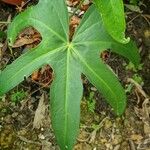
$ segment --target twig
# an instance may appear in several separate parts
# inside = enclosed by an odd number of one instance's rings
[[[130,149],[132,150],[136,150],[134,143],[131,139],[127,140],[129,141]]]
[[[8,46],[10,53],[13,59],[14,61],[15,59],[13,52],[12,47]]]
[[[22,141],[26,142],[27,143],[39,145],[44,145],[42,143],[33,141],[31,140],[29,140],[22,136],[18,135],[16,136]]]
[[[22,11],[23,7],[24,7],[32,0],[27,0],[25,3],[24,0],[21,4],[21,6],[17,5],[17,8],[16,8],[20,13]]]
[[[106,120],[110,118],[109,117],[105,117],[94,130],[90,133],[89,132],[89,136],[85,139],[78,139],[80,138],[76,139],[80,142],[85,142],[89,141],[89,143],[92,143],[94,141],[98,130],[100,130],[100,127],[101,129],[103,125]],[[90,128],[93,129],[93,127]]]
[[[135,85],[135,86],[140,93],[146,98],[148,98],[148,97],[144,91],[143,90],[140,84],[139,84],[134,80],[131,78],[126,79],[129,81],[127,82],[129,82]]]
[[[82,142],[87,142],[88,141],[90,137],[85,138],[87,139],[83,139],[77,138],[77,141]]]
[[[128,22],[129,25],[131,22],[132,22],[142,14],[139,14],[137,15]]]
[[[0,21],[0,24],[8,24],[12,22],[6,21]]]
[[[137,18],[141,16],[142,17],[143,17],[148,24],[149,25],[150,25],[150,21],[147,19],[149,19],[149,15],[143,14],[139,14],[137,15],[128,22],[128,24],[129,24],[135,20]]]
[[[150,16],[146,15],[141,14],[141,15],[147,22],[150,27],[150,21],[146,18],[150,18],[148,17]]]

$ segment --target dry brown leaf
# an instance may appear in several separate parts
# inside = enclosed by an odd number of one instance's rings
[[[71,26],[78,25],[79,25],[81,19],[79,17],[75,16],[74,15],[71,19],[70,24]]]
[[[34,71],[31,76],[31,77],[33,81],[37,81],[39,78],[39,70],[35,71]]]
[[[69,0],[69,2],[71,6],[75,6],[79,4],[80,2],[80,0]]]
[[[70,29],[70,36],[69,34],[70,39],[71,39],[74,33],[76,28],[79,24],[81,19],[79,17],[75,16],[73,16],[70,21],[69,27]]]
[[[29,39],[25,37],[21,37],[23,38],[18,39],[12,47],[15,48],[19,47],[30,44],[34,43],[34,42],[38,40],[36,39]]]
[[[28,27],[30,28],[25,29],[19,36],[15,43],[12,47],[15,48],[30,44],[32,44],[36,42],[39,43],[41,40],[41,36],[34,28]]]
[[[148,98],[146,98],[142,104],[142,108],[139,108],[135,107],[134,109],[137,116],[143,121],[144,125],[144,133],[146,134],[150,134],[150,99]]]
[[[33,128],[39,129],[43,124],[43,119],[44,121],[47,105],[46,107],[44,100],[45,102],[45,94],[42,94],[41,98],[40,98],[38,106],[35,112],[35,115],[33,123]]]
[[[89,4],[87,5],[81,5],[81,8],[79,8],[83,11],[87,11],[88,7],[89,9]]]
[[[21,4],[23,0],[0,0],[8,4],[15,5],[21,5]]]

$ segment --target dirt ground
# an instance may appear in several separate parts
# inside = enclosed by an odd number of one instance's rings
[[[150,150],[150,101],[149,97],[150,91],[150,8],[149,10],[150,2],[148,1],[141,1],[138,10],[126,8],[127,30],[127,34],[137,43],[141,57],[141,64],[138,70],[135,69],[132,64],[115,54],[111,53],[111,51],[105,53],[107,54],[107,58],[105,58],[106,63],[110,65],[116,74],[119,76],[120,80],[124,86],[127,94],[128,100],[126,111],[121,117],[116,117],[112,110],[95,88],[89,83],[85,77],[83,77],[84,89],[84,95],[81,104],[81,113],[80,132],[74,150]],[[0,105],[0,150],[57,150],[59,149],[56,143],[51,124],[49,109],[49,105],[48,94],[49,88],[41,86],[45,83],[45,77],[47,82],[51,83],[52,79],[50,66],[45,66],[44,70],[38,82],[31,80],[35,77],[33,75],[25,81],[1,98]],[[7,45],[6,37],[0,40],[0,69],[2,69],[20,55],[23,50],[27,47],[32,47],[38,43],[40,39],[29,44],[23,44],[13,49],[13,57]],[[2,22],[10,21],[18,12],[15,7],[0,2],[0,31],[7,31],[7,23],[1,23]],[[32,1],[22,9],[26,9],[26,7],[33,4],[33,1]],[[39,35],[36,31],[31,35]]]

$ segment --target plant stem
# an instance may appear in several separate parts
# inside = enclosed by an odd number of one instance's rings
[[[83,4],[84,0],[81,0],[79,4],[73,12],[70,17],[71,18],[74,16],[77,11],[81,6]]]

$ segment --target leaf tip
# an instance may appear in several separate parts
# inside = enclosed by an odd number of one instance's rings
[[[130,41],[130,37],[125,38],[125,37],[121,39],[121,43],[126,44]]]

